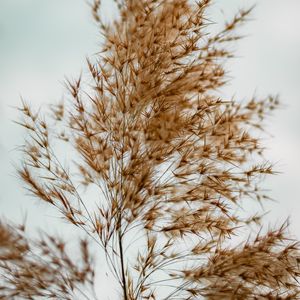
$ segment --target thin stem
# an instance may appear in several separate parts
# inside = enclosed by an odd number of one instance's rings
[[[118,233],[119,241],[120,259],[121,266],[122,284],[124,296],[124,300],[128,300],[127,293],[126,279],[125,275],[124,262],[123,248],[122,241],[122,237],[121,230],[119,230],[119,235]]]
[[[121,188],[120,190],[121,198],[119,210],[118,231],[118,237],[120,256],[121,271],[122,279],[122,283],[124,298],[124,300],[128,300],[128,296],[127,289],[125,272],[124,263],[124,254],[122,241],[123,237],[122,229],[122,225],[123,199],[123,179],[124,159],[124,148],[125,128],[125,115],[123,111],[122,120],[122,141],[121,168],[121,176],[120,180]]]

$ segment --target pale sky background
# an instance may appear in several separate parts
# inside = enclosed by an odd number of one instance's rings
[[[15,148],[22,143],[24,136],[23,130],[11,121],[17,120],[17,111],[11,107],[20,105],[20,95],[37,107],[41,104],[58,102],[63,96],[64,88],[62,83],[65,77],[77,76],[85,64],[85,57],[99,51],[99,35],[90,15],[90,10],[85,0],[0,0],[0,180],[1,189],[0,198],[0,215],[19,222],[26,212],[29,223],[50,230],[53,225],[57,223],[57,214],[50,208],[26,196],[21,184],[16,178],[12,162],[19,164],[20,155]],[[258,0],[253,15],[253,19],[239,32],[248,34],[247,38],[239,42],[235,47],[238,58],[228,64],[232,81],[223,91],[228,96],[235,94],[236,99],[250,98],[254,93],[259,96],[278,93],[286,108],[276,112],[268,122],[268,131],[273,134],[273,138],[266,141],[269,159],[277,163],[277,168],[284,173],[269,179],[267,185],[271,190],[270,195],[279,202],[266,207],[272,210],[268,218],[271,224],[276,224],[290,216],[292,233],[300,237],[300,76],[300,0]],[[209,10],[212,20],[219,21],[231,16],[238,8],[247,7],[255,3],[251,0],[216,0],[214,6]],[[105,6],[105,13],[108,19],[114,13],[107,0]]]

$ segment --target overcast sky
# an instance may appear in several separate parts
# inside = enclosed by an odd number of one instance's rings
[[[85,57],[93,54],[99,50],[99,35],[90,15],[89,8],[84,0],[0,0],[0,164],[1,168],[0,175],[1,188],[0,199],[0,214],[18,222],[27,212],[29,223],[47,229],[57,221],[57,214],[50,208],[26,196],[21,184],[16,178],[13,163],[20,164],[20,153],[16,150],[24,138],[24,131],[11,121],[17,120],[17,113],[13,106],[20,106],[20,95],[37,107],[42,104],[58,102],[63,97],[64,91],[63,83],[64,78],[78,75],[85,63]],[[241,32],[249,35],[235,47],[238,58],[228,65],[232,82],[223,90],[226,96],[235,95],[236,99],[246,99],[255,94],[263,97],[269,94],[279,93],[286,108],[275,113],[268,123],[268,130],[274,137],[266,140],[268,151],[268,158],[277,163],[277,168],[283,173],[268,180],[267,186],[271,189],[270,195],[279,202],[266,207],[273,210],[268,219],[273,225],[291,216],[291,231],[300,238],[298,230],[300,226],[300,175],[300,58],[300,0],[260,0],[253,14],[253,20],[243,28]],[[219,0],[210,10],[210,17],[217,22],[233,14],[238,8],[252,5],[255,1],[241,0]],[[114,13],[107,0],[105,6],[105,15],[109,19]]]

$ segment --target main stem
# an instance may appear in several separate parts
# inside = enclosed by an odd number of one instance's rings
[[[119,244],[120,258],[122,281],[124,297],[124,300],[128,300],[127,288],[124,264],[124,257],[122,239],[123,238],[122,231],[122,215],[123,195],[123,178],[124,158],[124,147],[125,127],[125,116],[123,112],[122,141],[122,147],[121,168],[121,203],[120,207],[119,226],[118,236]]]
[[[120,259],[121,269],[122,283],[124,296],[124,300],[128,300],[127,292],[126,279],[125,275],[124,260],[123,247],[122,243],[122,239],[121,228],[119,231],[118,237],[119,241]]]

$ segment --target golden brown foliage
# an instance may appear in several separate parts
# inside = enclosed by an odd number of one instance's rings
[[[22,125],[27,128],[30,136],[24,147],[25,159],[19,174],[30,192],[39,199],[56,207],[69,222],[80,228],[103,249],[112,272],[120,284],[124,300],[155,299],[299,299],[299,245],[287,238],[284,226],[276,230],[271,230],[236,246],[230,243],[230,237],[248,232],[251,223],[260,223],[260,217],[241,210],[245,202],[254,199],[260,203],[268,199],[258,185],[265,175],[273,174],[272,165],[263,158],[263,148],[257,132],[263,130],[263,119],[279,105],[277,98],[271,96],[261,100],[254,98],[245,103],[220,98],[216,92],[227,82],[223,63],[232,56],[226,45],[239,39],[234,30],[246,20],[251,10],[242,10],[216,34],[209,34],[209,24],[205,15],[211,1],[205,0],[192,3],[186,0],[132,0],[116,1],[121,16],[111,25],[105,25],[100,16],[100,1],[95,0],[92,6],[93,15],[104,37],[103,49],[94,60],[87,60],[88,77],[66,82],[72,101],[51,107],[53,118],[47,121],[24,103],[21,109],[24,117]],[[22,232],[12,232],[10,228],[2,225],[1,249],[12,250],[10,255],[5,254],[1,265],[10,287],[4,287],[3,295],[8,295],[12,286],[25,298],[34,299],[52,296],[61,299],[70,299],[73,285],[88,283],[92,284],[93,272],[89,261],[85,242],[81,242],[83,255],[83,270],[69,259],[60,243],[54,238],[34,244],[37,250],[45,254],[32,256],[29,243]],[[65,167],[54,147],[59,139],[72,146],[77,154],[75,163]],[[94,199],[85,199],[82,186],[94,188]],[[143,233],[138,245],[130,242],[129,237]],[[38,272],[33,274],[26,266],[33,264]],[[46,270],[42,257],[51,262]],[[34,288],[27,286],[32,280],[37,282]]]
[[[31,240],[25,236],[25,226],[16,226],[0,223],[0,267],[2,275],[0,285],[0,299],[60,299],[73,300],[76,294],[81,299],[92,299],[86,294],[89,287],[92,297],[94,293],[94,270],[93,262],[88,249],[88,245],[86,240],[81,240],[80,245],[81,259],[72,260],[66,251],[64,242],[59,238],[48,235],[45,237],[35,240]]]

